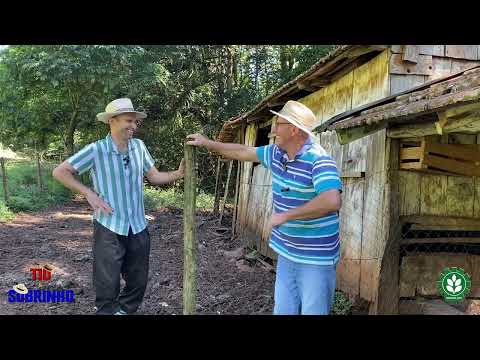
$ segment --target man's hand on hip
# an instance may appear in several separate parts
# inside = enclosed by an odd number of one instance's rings
[[[99,210],[103,212],[107,215],[113,213],[113,209],[93,191],[91,191],[86,194],[86,198],[91,207],[95,210],[93,211]]]

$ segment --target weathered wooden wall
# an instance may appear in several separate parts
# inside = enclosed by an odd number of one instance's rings
[[[398,174],[400,182],[399,192],[400,200],[400,216],[415,215],[431,215],[448,217],[449,216],[455,217],[480,218],[480,201],[478,189],[480,188],[480,178],[476,177],[452,176],[427,174],[411,171],[399,171]],[[477,141],[477,135],[469,134],[449,134],[446,136],[430,136],[431,141],[448,143],[465,144],[475,144]]]
[[[318,138],[321,144],[335,158],[343,180],[344,190],[342,195],[343,203],[340,215],[342,257],[337,269],[337,287],[354,297],[358,296],[371,302],[371,313],[395,313],[398,307],[398,264],[399,216],[409,214],[439,214],[435,204],[444,197],[445,203],[445,213],[458,212],[475,216],[480,215],[480,181],[459,178],[434,180],[432,176],[398,171],[398,140],[385,137],[387,131],[383,130],[345,145],[340,145],[335,132],[323,132]],[[477,46],[421,45],[411,49],[400,46],[394,46],[325,87],[299,100],[311,108],[320,124],[338,114],[362,105],[479,63],[480,54]],[[257,165],[252,173],[252,164],[243,163],[241,173],[237,230],[244,233],[263,255],[274,257],[267,244],[270,230],[256,214],[268,214],[271,208],[271,192],[269,174]],[[252,122],[246,129],[244,144],[254,145],[256,128]],[[422,188],[429,189],[438,183],[443,194],[438,195],[438,187],[433,192],[423,191],[424,199],[422,203]],[[456,200],[458,196],[466,198],[468,194],[473,194],[472,198],[461,203]],[[419,190],[416,198],[411,192],[415,185]],[[456,141],[465,141],[464,137],[458,136]],[[425,199],[427,192],[432,199]]]
[[[428,81],[442,77],[471,67],[480,64],[480,45],[395,45],[391,47],[392,55],[390,62],[391,74],[390,78],[391,90],[391,95],[422,84]],[[406,53],[415,55],[408,57],[406,62],[404,59]]]

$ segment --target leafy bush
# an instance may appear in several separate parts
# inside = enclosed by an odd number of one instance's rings
[[[336,291],[335,294],[334,302],[332,308],[332,312],[331,310],[332,315],[350,315],[352,312],[352,306],[353,306],[351,302],[345,294],[339,291]]]
[[[0,222],[8,221],[13,220],[15,216],[13,212],[6,206],[4,202],[0,200]]]
[[[183,208],[183,192],[179,191],[174,188],[162,189],[158,189],[151,187],[145,187],[144,195],[145,209],[150,210],[157,209],[163,207],[172,207]],[[206,209],[212,209],[213,207],[214,199],[213,195],[201,191],[198,193],[196,198],[197,208]]]
[[[16,212],[23,211],[35,211],[43,209],[50,205],[67,201],[73,197],[72,192],[59,183],[52,177],[51,173],[54,166],[53,164],[42,164],[42,172],[43,190],[39,190],[37,182],[37,168],[34,162],[23,161],[19,162],[9,161],[6,167],[8,183],[9,200],[7,205],[10,211]],[[3,194],[3,183],[0,181],[0,193]]]

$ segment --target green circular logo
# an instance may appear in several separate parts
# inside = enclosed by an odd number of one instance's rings
[[[451,268],[445,268],[441,273],[440,278],[437,282],[438,289],[440,293],[443,297],[446,302],[455,303],[463,301],[470,291],[471,289],[471,278],[464,270],[460,268],[453,267]]]

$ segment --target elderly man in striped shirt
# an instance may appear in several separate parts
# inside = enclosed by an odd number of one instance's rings
[[[156,185],[171,183],[183,177],[184,173],[183,159],[177,171],[167,172],[159,172],[154,165],[154,161],[142,140],[133,138],[137,125],[137,121],[146,117],[145,113],[135,111],[130,98],[115,99],[106,106],[105,112],[97,114],[97,120],[110,125],[110,132],[107,137],[86,146],[54,169],[53,176],[65,186],[84,195],[93,209],[94,242],[93,247],[93,278],[96,294],[95,306],[97,314],[122,315],[134,313],[142,302],[148,279],[150,244],[150,238],[145,217],[143,187],[143,179],[145,175],[150,183]],[[74,174],[82,174],[89,171],[94,187],[93,191],[75,179]],[[120,273],[127,283],[120,294]]]
[[[243,161],[259,162],[272,171],[273,213],[271,220],[271,237],[269,245],[278,255],[274,297],[275,301],[274,314],[329,314],[334,299],[336,278],[336,265],[340,258],[339,224],[338,210],[342,207],[340,193],[342,187],[335,162],[319,144],[314,143],[312,129],[315,122],[315,116],[309,108],[297,101],[288,101],[279,113],[271,111],[279,117],[271,130],[276,139],[274,144],[255,148],[239,144],[228,144],[212,141],[199,134],[189,135],[190,140],[187,144],[206,147],[228,158]]]

